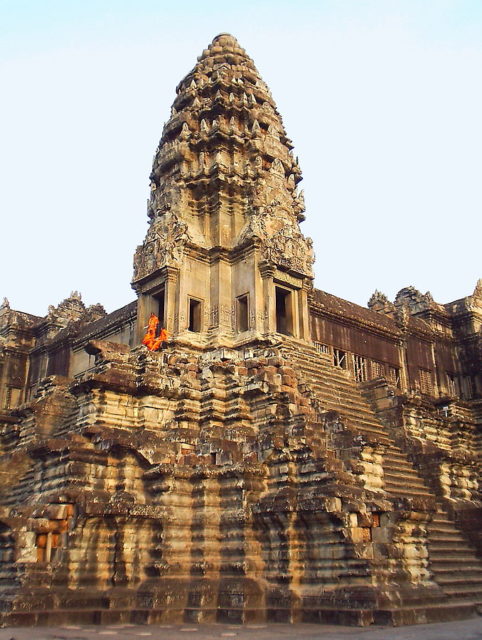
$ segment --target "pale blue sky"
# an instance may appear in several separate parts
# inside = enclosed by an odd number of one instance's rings
[[[44,315],[49,304],[56,304],[77,288],[87,303],[102,302],[110,312],[135,297],[130,287],[133,252],[145,235],[148,179],[152,157],[175,95],[175,86],[194,65],[196,58],[218,32],[231,31],[254,60],[275,98],[303,170],[308,219],[301,229],[313,238],[316,252],[316,286],[363,305],[376,287],[392,298],[400,288],[411,284],[444,303],[471,293],[482,272],[480,255],[482,216],[482,0],[357,0],[202,2],[56,0],[0,0],[0,176],[1,246],[0,257],[0,297],[7,296],[14,308]]]

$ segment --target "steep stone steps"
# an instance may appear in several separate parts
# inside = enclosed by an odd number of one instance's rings
[[[377,437],[375,438],[387,447],[384,457],[384,475],[385,489],[389,493],[397,496],[401,495],[419,498],[424,497],[429,498],[431,494],[418,474],[405,455],[394,443],[374,413],[371,407],[358,388],[356,383],[348,374],[334,366],[324,357],[317,353],[315,349],[308,346],[289,343],[287,347],[290,359],[301,372],[308,386],[315,391],[317,397],[327,409],[336,411],[347,418],[356,428],[358,432]]]
[[[289,346],[290,360],[298,366],[309,385],[319,396],[327,410],[334,410],[338,411],[361,426],[364,431],[378,437],[383,441],[388,439],[384,429],[359,391],[355,382],[348,377],[344,372],[331,365],[314,350],[310,353],[306,351],[309,347]]]
[[[386,446],[383,463],[385,489],[390,495],[420,498],[434,497],[405,454],[394,442],[376,416],[367,401],[362,395],[356,383],[348,374],[334,366],[327,358],[322,356],[309,346],[290,343],[287,349],[294,367],[300,371],[309,387],[313,389],[321,403],[329,410],[334,410],[347,417],[359,432],[374,435]],[[452,601],[464,606],[477,605],[482,602],[482,565],[463,536],[441,510],[433,516],[433,521],[428,525],[429,539],[430,568],[434,579]]]
[[[470,547],[465,539],[443,512],[436,512],[428,526],[429,567],[435,580],[447,595],[461,601],[470,601],[478,604],[482,603],[482,564]]]

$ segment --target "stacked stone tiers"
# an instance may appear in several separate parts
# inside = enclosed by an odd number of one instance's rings
[[[479,561],[442,506],[352,380],[309,347],[284,341],[282,346],[205,353],[169,351],[154,354],[95,343],[100,352],[96,368],[73,383],[52,379],[41,401],[42,412],[64,394],[64,415],[57,412],[39,434],[34,402],[30,419],[10,428],[10,444],[4,448],[3,462],[12,466],[2,488],[1,570],[2,619],[5,624],[54,624],[66,619],[87,622],[311,620],[359,624],[420,622],[467,616],[482,602],[482,571]]]

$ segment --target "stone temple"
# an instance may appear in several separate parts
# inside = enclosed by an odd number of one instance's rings
[[[0,310],[0,622],[6,625],[56,624],[67,620],[88,623],[191,621],[316,621],[363,625],[438,621],[477,615],[482,606],[482,524],[479,479],[482,445],[482,282],[466,297],[444,305],[411,287],[400,290],[394,302],[375,291],[366,309],[313,287],[313,243],[299,231],[304,215],[300,170],[272,97],[250,58],[231,35],[218,35],[180,85],[153,161],[148,233],[135,253],[132,285],[137,299],[108,315],[101,305],[86,307],[77,291],[42,317],[11,309],[6,299]],[[141,342],[152,312],[170,334],[162,349],[150,352]]]

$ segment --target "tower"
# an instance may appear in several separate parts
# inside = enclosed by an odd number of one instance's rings
[[[305,340],[309,339],[307,292],[311,289],[313,254],[311,240],[304,237],[298,223],[303,220],[303,196],[297,189],[301,173],[271,94],[252,61],[231,34],[220,34],[204,51],[193,69],[181,82],[154,159],[151,177],[151,195],[148,205],[150,224],[145,240],[135,253],[133,286],[138,295],[138,322],[141,332],[150,313],[155,312],[173,337],[196,345],[235,346],[276,333],[286,334]]]

